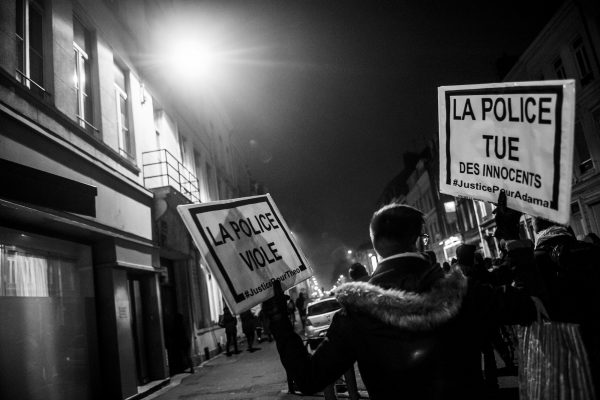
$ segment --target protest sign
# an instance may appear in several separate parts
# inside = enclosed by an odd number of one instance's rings
[[[199,204],[182,205],[177,208],[187,228],[220,287],[226,302],[233,313],[237,314],[265,301],[273,296],[272,281],[279,280],[284,291],[311,276],[313,272],[269,194],[265,195]]]
[[[573,154],[575,99],[575,84],[573,80],[503,83],[480,85],[448,86],[438,87],[440,170],[440,191],[451,195],[468,197],[496,203],[500,190],[505,190],[509,207],[531,215],[543,217],[564,224],[569,222]]]

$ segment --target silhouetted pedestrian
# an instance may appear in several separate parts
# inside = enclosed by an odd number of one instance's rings
[[[183,314],[177,313],[174,320],[175,327],[175,331],[178,337],[177,342],[181,367],[182,371],[189,368],[190,373],[194,373],[194,369],[193,362],[191,356],[191,341],[190,332],[186,328]]]
[[[252,310],[248,310],[241,313],[240,317],[242,325],[242,330],[247,340],[247,351],[252,352],[260,349],[253,347],[254,342],[255,338],[256,328],[256,320],[255,316],[252,312]]]
[[[442,269],[445,273],[449,273],[451,268],[450,264],[446,261],[444,261],[442,265]]]
[[[230,347],[233,347],[235,355],[239,353],[238,349],[237,338],[237,318],[232,314],[227,306],[225,306],[223,312],[222,325],[225,329],[226,335],[226,354],[228,357],[231,356]]]
[[[294,300],[290,297],[287,302],[287,310],[289,319],[293,326],[295,325],[295,321],[296,317],[295,318],[296,310]]]
[[[263,329],[263,333],[267,338],[269,342],[273,342],[273,338],[270,327],[270,321],[268,317],[264,311],[261,306],[261,310],[258,317]]]
[[[295,305],[298,311],[299,317],[302,324],[303,329],[305,328],[306,320],[306,304],[304,294],[303,292],[300,292],[297,299],[296,300]]]
[[[349,274],[349,276],[352,281],[368,281],[369,277],[369,276],[368,272],[366,268],[363,264],[357,262],[352,264],[349,268],[348,276]]]

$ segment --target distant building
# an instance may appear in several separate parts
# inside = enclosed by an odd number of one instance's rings
[[[519,59],[503,80],[510,81],[576,79],[576,102],[575,147],[571,211],[571,226],[580,239],[589,232],[600,233],[600,2],[588,0],[576,1],[567,1],[557,12]],[[456,198],[439,193],[437,143],[432,143],[420,153],[405,153],[404,168],[385,188],[380,200],[381,204],[397,201],[413,205],[425,213],[426,231],[432,238],[429,248],[435,251],[439,260],[455,258],[456,247],[463,243],[475,244],[486,257],[500,257],[499,243],[494,237],[495,225],[493,213],[494,204],[463,198]],[[521,218],[521,237],[535,238],[531,216],[525,215]],[[433,197],[434,206],[430,205]]]
[[[184,368],[182,344],[187,342],[195,364],[217,352],[225,334],[215,323],[222,310],[221,294],[212,276],[176,214],[176,205],[249,195],[261,185],[252,182],[240,153],[231,142],[232,125],[216,100],[204,95],[198,107],[140,64],[138,55],[147,50],[149,33],[154,31],[148,16],[162,12],[158,1],[16,0],[0,2],[0,261],[0,399],[124,399],[139,395],[147,388],[168,383],[170,376]]]
[[[576,79],[576,110],[574,159],[571,213],[571,226],[579,238],[590,232],[600,233],[600,2],[592,0],[568,1],[562,6],[525,51],[503,80],[508,81]]]

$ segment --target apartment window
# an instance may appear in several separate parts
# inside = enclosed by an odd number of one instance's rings
[[[579,76],[582,86],[584,86],[588,83],[593,79],[593,75],[587,52],[581,37],[578,37],[572,44],[573,53],[574,53]]]
[[[563,65],[562,61],[559,56],[555,61],[554,60],[553,67],[556,75],[558,79],[566,79],[566,72]]]
[[[94,133],[98,133],[98,129],[93,126],[93,106],[91,86],[91,34],[76,17],[73,20],[74,40],[73,44],[74,48],[74,83],[77,99],[77,117],[79,125],[83,128]]]
[[[216,197],[214,187],[214,173],[212,165],[207,162],[206,165],[206,177],[207,183],[206,181],[207,192],[209,199],[208,201],[212,200],[216,200]]]
[[[179,135],[179,143],[180,151],[181,163],[186,167],[188,167],[189,163],[188,162],[188,157],[186,139],[180,132]]]
[[[577,122],[575,125],[575,153],[577,156],[577,160],[579,164],[579,170],[581,174],[582,174],[591,169],[593,166],[589,150],[582,127],[581,123]]]
[[[153,114],[154,125],[155,133],[155,145],[157,150],[162,148],[161,147],[161,137],[160,139],[161,134],[163,115],[163,110],[156,107],[156,103],[154,103]]]
[[[16,79],[25,86],[31,90],[31,92],[41,97],[47,93],[44,88],[44,6],[42,2],[38,0],[16,0],[16,30],[17,62]]]
[[[135,155],[134,138],[130,128],[130,115],[128,99],[128,88],[126,71],[116,64],[114,64],[114,81],[117,117],[117,125],[119,136],[119,153],[131,161],[135,162]]]
[[[205,164],[202,157],[200,153],[195,151],[194,153],[196,176],[198,180],[199,188],[199,196],[201,202],[206,202],[210,201],[210,195],[208,181],[206,174],[205,168]]]
[[[474,220],[474,215],[473,215],[475,211],[474,206],[472,201],[468,201],[465,205],[468,215],[468,219],[467,224],[468,228],[466,229],[471,229],[476,226],[476,224]]]
[[[487,214],[486,206],[485,202],[478,201],[477,204],[479,205],[481,217],[484,218],[488,215]]]

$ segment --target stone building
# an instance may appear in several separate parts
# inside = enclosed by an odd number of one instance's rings
[[[503,80],[508,82],[513,81],[572,79],[576,80],[576,108],[575,137],[571,208],[571,226],[580,239],[590,232],[600,233],[600,3],[592,0],[580,0],[565,2],[525,51]]]
[[[175,93],[172,84],[140,62],[138,54],[151,50],[154,14],[164,12],[159,1],[13,0],[0,2],[0,177],[0,284],[0,399],[131,399],[169,381],[169,376],[186,366],[176,343],[187,343],[195,363],[218,352],[223,330],[214,325],[222,306],[220,293],[174,211],[178,204],[251,195],[250,177],[238,150],[232,145],[232,124],[216,100],[207,95]]]

